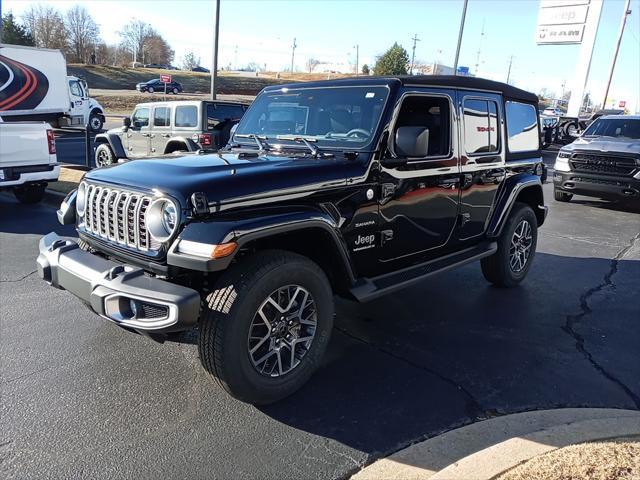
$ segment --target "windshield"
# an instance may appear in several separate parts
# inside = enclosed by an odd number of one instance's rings
[[[255,141],[239,136],[252,134],[265,137],[270,144],[280,136],[289,136],[304,137],[306,140],[316,142],[320,148],[349,148],[362,149],[371,143],[382,114],[388,94],[388,88],[379,86],[372,87],[362,86],[353,87],[294,88],[265,92],[257,97],[242,119],[235,133],[234,141],[246,145],[255,145]]]
[[[601,118],[592,123],[585,131],[583,136],[598,136],[623,137],[633,139],[640,139],[640,119],[635,119],[620,117],[621,118],[609,119]]]

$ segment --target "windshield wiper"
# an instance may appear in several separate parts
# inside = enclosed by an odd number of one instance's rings
[[[318,148],[310,142],[317,142],[317,139],[313,137],[309,137],[292,135],[277,135],[275,139],[281,140],[285,140],[303,143],[310,151],[312,156],[316,158],[320,156],[326,157],[333,156],[332,154],[326,153],[321,154]]]
[[[266,142],[267,138],[266,136],[260,136],[256,134],[250,133],[252,134],[239,134],[235,133],[233,137],[253,139],[256,143],[260,151],[261,152],[265,152],[270,150],[270,145]]]

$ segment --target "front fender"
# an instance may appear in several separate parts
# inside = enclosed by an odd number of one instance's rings
[[[519,173],[507,178],[503,184],[490,219],[487,231],[487,237],[495,237],[499,236],[506,221],[516,201],[524,195],[527,199],[534,210],[538,219],[538,225],[541,226],[544,221],[546,210],[544,203],[541,179],[536,175],[525,173]]]
[[[126,159],[127,157],[126,153],[122,144],[121,138],[117,135],[112,133],[105,132],[105,133],[96,134],[94,142],[96,145],[102,143],[108,143],[114,153],[115,157],[119,159]]]
[[[295,211],[293,212],[280,213],[245,219],[195,222],[187,225],[174,242],[170,248],[167,257],[168,264],[175,266],[201,271],[217,271],[226,269],[244,245],[255,240],[281,234],[307,229],[320,229],[329,234],[335,245],[337,253],[351,279],[355,278],[344,239],[334,219],[327,213],[316,211]],[[219,259],[212,259],[179,253],[178,246],[180,240],[184,240],[212,245],[235,242],[239,245],[233,255]]]

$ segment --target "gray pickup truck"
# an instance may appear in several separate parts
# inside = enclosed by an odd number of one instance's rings
[[[589,126],[578,139],[560,149],[554,167],[554,197],[556,201],[567,202],[576,194],[613,200],[622,199],[640,203],[640,116],[621,115],[601,116]]]

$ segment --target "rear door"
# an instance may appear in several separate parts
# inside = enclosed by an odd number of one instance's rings
[[[502,100],[499,94],[459,91],[460,123],[460,135],[461,191],[459,240],[466,240],[484,233],[498,188],[505,177],[504,120]]]
[[[134,110],[131,120],[131,126],[127,132],[128,148],[128,156],[134,158],[148,156],[150,152],[150,118],[151,108],[144,106],[146,107],[139,107]]]
[[[165,147],[171,135],[171,125],[170,127],[171,110],[170,106],[165,104],[161,104],[153,107],[152,124],[150,139],[151,139],[151,155],[163,154],[165,151]]]

